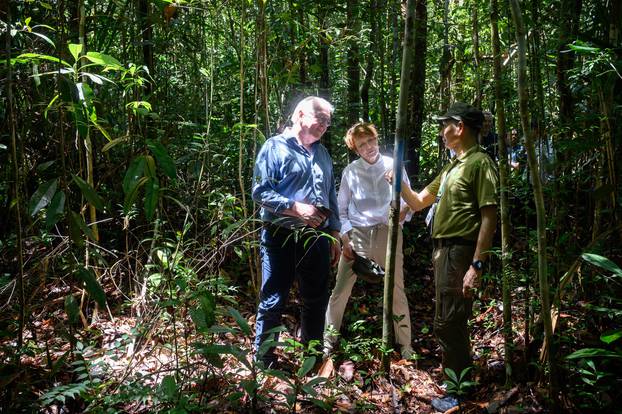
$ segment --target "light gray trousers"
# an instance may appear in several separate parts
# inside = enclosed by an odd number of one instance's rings
[[[335,286],[330,297],[326,315],[326,327],[324,339],[325,348],[331,352],[338,338],[328,332],[331,326],[336,332],[340,330],[345,309],[357,276],[352,270],[353,261],[347,260],[342,254],[339,261]],[[396,259],[395,280],[393,296],[393,312],[395,320],[394,327],[396,342],[403,348],[411,348],[411,328],[409,308],[404,289],[403,256],[402,246],[404,242],[401,227],[398,233]],[[377,225],[369,227],[356,227],[352,229],[350,239],[355,251],[360,255],[372,259],[385,268],[386,253],[388,238],[388,225]]]

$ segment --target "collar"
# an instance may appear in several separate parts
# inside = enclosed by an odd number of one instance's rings
[[[376,168],[379,166],[383,166],[382,160],[383,156],[382,154],[379,154],[377,161],[373,164],[368,163],[364,158],[360,157],[359,156],[358,162],[359,160],[359,165],[364,169],[369,169]]]
[[[479,144],[475,144],[459,157],[455,157],[458,163],[459,162],[465,162],[468,157],[472,154],[480,151],[480,148]]]

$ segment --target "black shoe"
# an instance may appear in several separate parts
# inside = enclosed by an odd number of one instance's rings
[[[456,397],[451,395],[447,395],[447,396],[440,398],[433,399],[431,402],[432,407],[437,411],[443,412],[443,413],[459,405],[459,401]]]

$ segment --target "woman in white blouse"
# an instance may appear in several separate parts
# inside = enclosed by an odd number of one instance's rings
[[[338,195],[338,201],[343,247],[338,267],[336,283],[330,297],[326,315],[326,326],[324,344],[324,354],[331,354],[339,338],[334,333],[339,332],[344,312],[357,276],[353,271],[354,251],[359,255],[373,260],[384,268],[388,235],[388,220],[391,198],[391,187],[384,177],[385,172],[393,169],[393,159],[380,154],[377,131],[372,123],[357,123],[347,131],[345,142],[349,149],[355,151],[360,158],[352,162],[344,169]],[[396,342],[400,345],[402,357],[408,359],[412,354],[410,317],[408,304],[404,289],[402,232],[400,228],[397,247],[393,311],[396,320],[394,327]],[[402,199],[401,224],[410,217],[407,206]],[[404,174],[407,183],[409,178]]]

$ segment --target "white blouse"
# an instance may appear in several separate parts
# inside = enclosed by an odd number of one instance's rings
[[[385,172],[393,168],[393,158],[381,155],[376,163],[370,164],[362,158],[355,160],[344,169],[338,195],[339,214],[341,223],[341,233],[343,234],[349,231],[354,227],[367,227],[382,224],[388,224],[391,196],[391,186],[384,177]],[[403,170],[404,181],[410,185],[408,177]],[[411,218],[413,213],[409,213],[401,223]],[[401,209],[407,204],[401,199]]]

